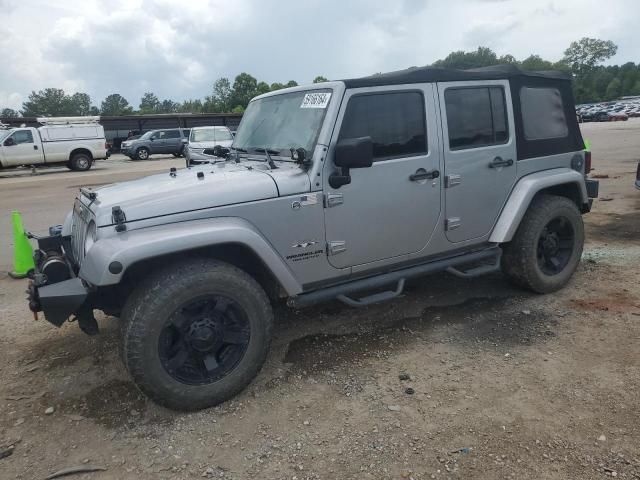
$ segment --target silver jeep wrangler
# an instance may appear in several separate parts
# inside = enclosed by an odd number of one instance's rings
[[[123,361],[140,389],[158,403],[174,409],[193,410],[215,405],[234,396],[250,383],[264,363],[272,336],[273,303],[285,297],[289,306],[301,307],[335,298],[356,308],[400,296],[407,279],[439,271],[470,278],[500,269],[519,286],[541,293],[553,292],[568,283],[580,260],[585,236],[581,214],[588,212],[599,185],[586,177],[591,165],[575,116],[570,76],[555,72],[524,72],[510,65],[465,71],[418,68],[367,77],[285,89],[256,97],[249,103],[231,149],[217,148],[211,163],[96,189],[82,189],[60,232],[38,239],[36,270],[30,286],[30,308],[58,327],[72,315],[87,334],[99,331],[93,312],[96,308],[121,319]]]

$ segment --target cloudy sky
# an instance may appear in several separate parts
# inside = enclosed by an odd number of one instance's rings
[[[631,0],[349,0],[0,0],[0,106],[18,109],[31,91],[49,87],[64,88],[66,92],[87,91],[97,106],[108,93],[121,93],[136,107],[143,92],[152,91],[160,97],[177,100],[200,98],[209,93],[214,79],[224,76],[232,78],[243,70],[268,83],[291,80],[307,84],[318,74],[333,79],[364,75],[430,63],[457,49],[471,50],[480,45],[493,48],[499,55],[510,53],[520,59],[534,52],[549,60],[558,60],[571,41],[587,36],[613,40],[620,47],[613,63],[640,62],[640,43],[637,39],[640,1]]]

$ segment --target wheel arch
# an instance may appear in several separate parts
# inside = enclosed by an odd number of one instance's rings
[[[79,147],[72,150],[69,155],[69,160],[72,160],[75,155],[80,154],[84,154],[88,155],[91,160],[93,160],[93,155],[91,151],[85,147]]]
[[[84,280],[95,286],[105,286],[121,284],[125,279],[129,280],[159,265],[165,265],[169,262],[177,261],[186,256],[191,257],[196,256],[213,258],[230,263],[252,275],[272,298],[277,296],[283,290],[288,295],[294,295],[302,291],[302,287],[282,258],[253,225],[243,219],[228,217],[223,218],[198,220],[122,232],[96,241],[85,257],[79,275]],[[122,269],[110,268],[114,262],[120,263]]]
[[[538,195],[547,193],[568,198],[575,202],[580,211],[588,211],[589,202],[583,174],[577,171],[567,168],[557,168],[529,175],[522,178],[517,182],[501,212],[489,238],[489,242],[502,243],[511,241],[521,221],[534,198]]]

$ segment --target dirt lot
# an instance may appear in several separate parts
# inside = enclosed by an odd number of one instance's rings
[[[640,193],[633,188],[633,174],[640,155],[640,121],[584,125],[583,131],[593,144],[595,174],[601,177],[601,198],[586,219],[588,240],[584,261],[569,287],[554,295],[536,296],[509,286],[499,274],[474,282],[438,274],[413,283],[402,299],[357,311],[336,303],[299,311],[280,308],[273,349],[265,368],[246,392],[222,406],[194,414],[177,414],[147,402],[130,382],[117,356],[115,320],[101,317],[102,336],[89,338],[71,323],[58,330],[41,320],[34,323],[23,299],[26,282],[0,278],[0,453],[13,445],[12,455],[0,460],[0,478],[41,479],[54,471],[71,466],[101,466],[108,470],[69,478],[108,479],[270,478],[295,479],[442,479],[559,479],[640,478]],[[97,183],[139,175],[144,168],[130,174],[115,164],[77,179],[70,172],[40,177],[0,178],[0,195],[3,249],[0,268],[8,269],[8,209],[22,207],[30,227],[42,228],[63,218],[79,183]],[[168,167],[150,162],[149,169]]]

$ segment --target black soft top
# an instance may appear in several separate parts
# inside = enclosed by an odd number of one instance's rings
[[[408,69],[385,73],[359,78],[343,80],[347,88],[354,88],[402,84],[459,81],[509,79],[518,78],[533,78],[555,80],[571,81],[571,75],[558,71],[527,71],[513,65],[498,65],[466,70],[452,69],[436,67],[413,67]]]
[[[576,118],[571,75],[557,71],[525,71],[513,65],[499,65],[494,66],[465,70],[450,69],[435,67],[418,67],[360,78],[343,80],[347,88],[353,88],[460,81],[493,80],[508,80],[513,106],[518,160],[580,151],[585,147]],[[552,116],[557,121],[565,122],[567,129],[567,135],[563,137],[531,140],[527,138],[524,132],[524,115],[528,116],[527,121],[545,118],[544,113],[550,113],[535,108],[523,109],[521,93],[526,88],[544,88],[558,90],[563,101],[557,105],[558,109]],[[541,105],[540,108],[549,109],[549,105]]]

